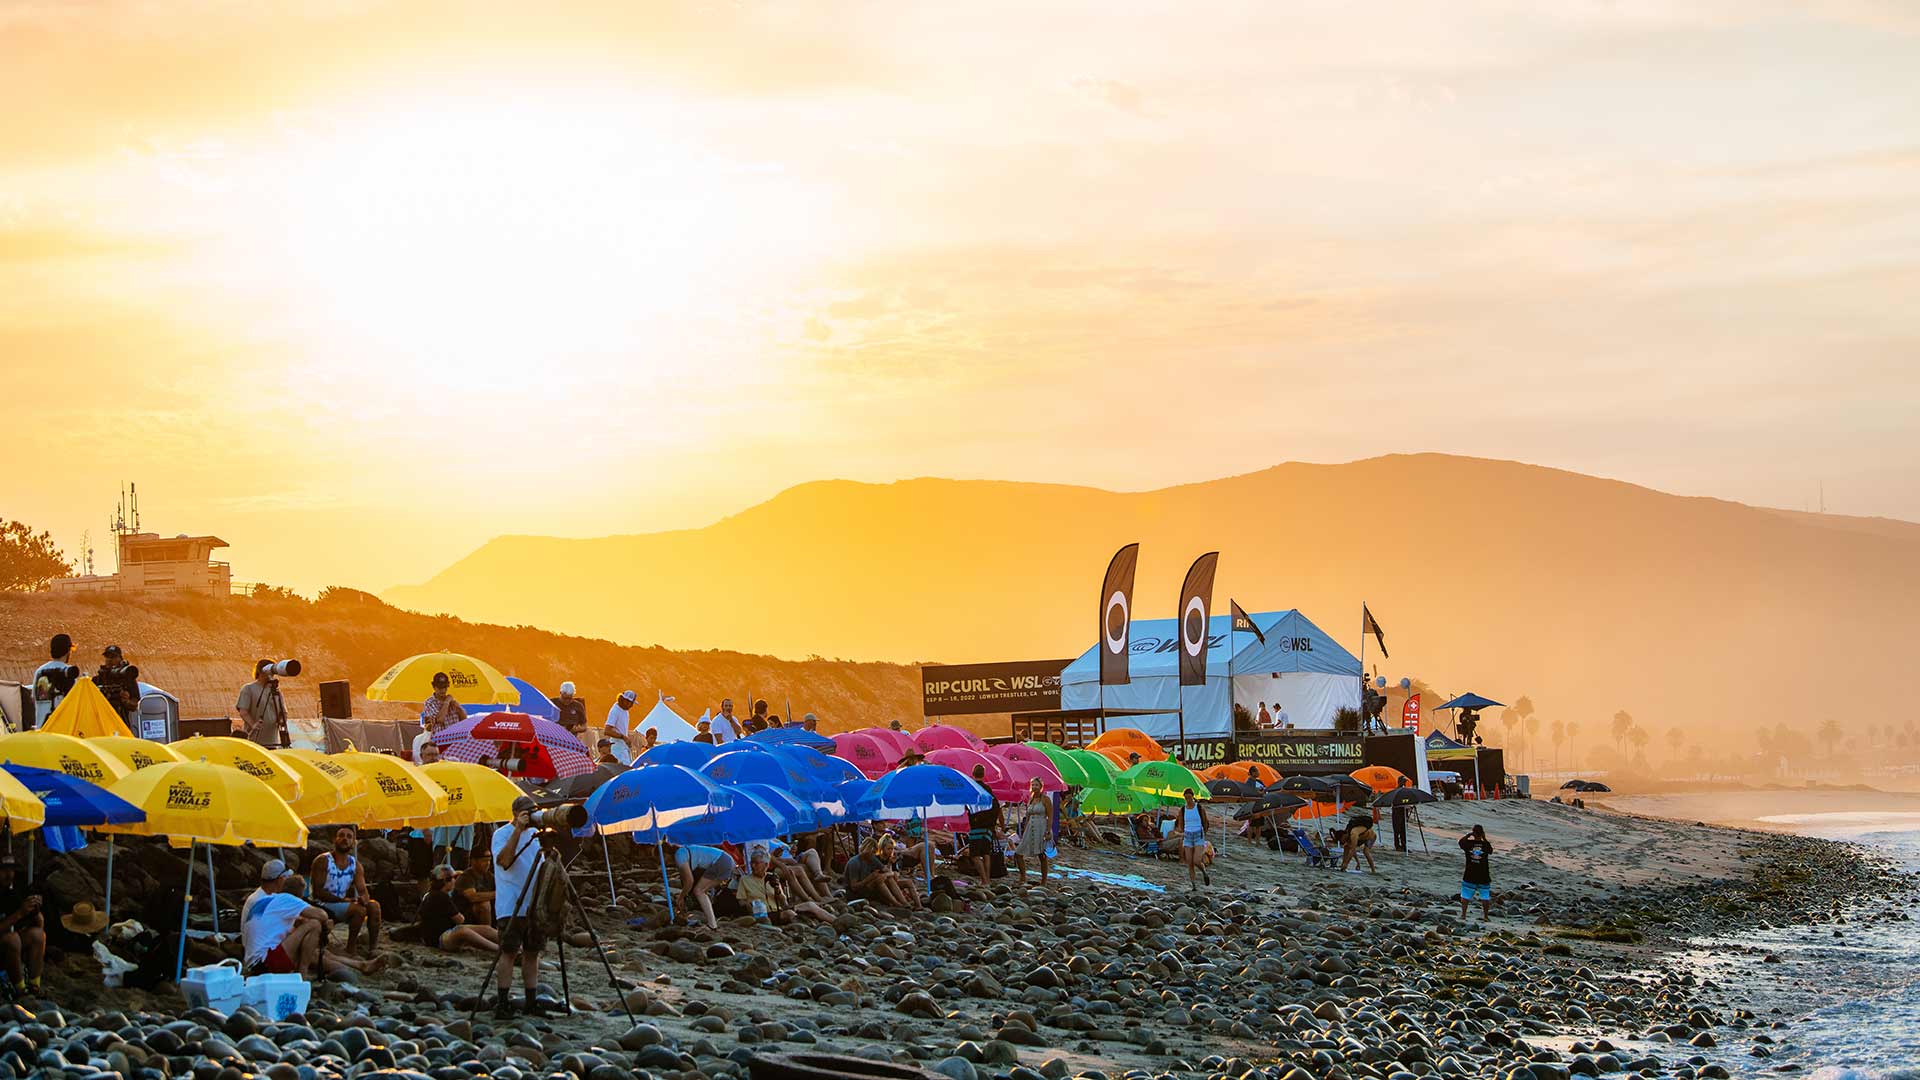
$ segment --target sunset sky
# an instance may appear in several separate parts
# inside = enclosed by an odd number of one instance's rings
[[[148,528],[222,534],[240,579],[377,588],[423,579],[499,532],[585,536],[699,525],[803,480],[931,475],[1031,479],[1137,489],[1305,461],[1428,449],[1538,462],[1678,491],[1805,509],[1824,485],[1830,510],[1920,520],[1920,5],[1899,0],[1161,4],[902,3],[310,4],[0,1],[0,353],[9,394],[0,513],[52,529],[71,555],[88,527],[100,552],[118,484],[139,481]]]

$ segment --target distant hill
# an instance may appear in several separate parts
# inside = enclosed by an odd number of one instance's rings
[[[1142,541],[1137,616],[1170,616],[1185,567],[1201,551],[1222,550],[1215,608],[1235,597],[1250,610],[1298,607],[1355,650],[1363,597],[1388,630],[1392,660],[1367,652],[1381,672],[1503,698],[1527,691],[1546,717],[1585,721],[1585,736],[1604,738],[1605,718],[1623,706],[1647,724],[1732,725],[1854,717],[1879,706],[1867,686],[1905,668],[1920,616],[1920,525],[1795,513],[1681,496],[1544,467],[1438,455],[1411,455],[1332,465],[1288,464],[1246,475],[1135,494],[1047,484],[921,479],[881,485],[829,480],[800,486],[704,529],[581,540],[512,536],[495,539],[424,584],[387,593],[400,606],[682,648],[726,647],[782,655],[957,661],[1075,655],[1094,640],[1099,576],[1116,546]]]
[[[298,657],[307,668],[299,678],[283,680],[283,693],[295,715],[318,716],[317,683],[344,677],[355,689],[355,716],[411,717],[418,707],[368,702],[358,694],[392,663],[409,655],[443,648],[472,653],[553,693],[562,680],[574,680],[597,721],[622,689],[635,689],[645,710],[661,691],[678,697],[673,707],[690,720],[730,695],[744,715],[748,692],[769,698],[775,711],[815,711],[830,732],[920,715],[918,671],[897,664],[783,660],[734,652],[677,652],[561,635],[524,626],[486,625],[395,610],[370,596],[346,590],[323,602],[242,597],[225,600],[188,596],[133,599],[0,592],[0,677],[24,681],[47,657],[47,641],[55,633],[66,632],[76,640],[79,662],[90,675],[105,644],[120,643],[147,680],[181,697],[184,717],[226,716],[258,657]]]

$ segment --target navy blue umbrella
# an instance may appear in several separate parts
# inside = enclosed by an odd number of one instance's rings
[[[800,773],[811,786],[817,789],[832,789],[849,780],[862,778],[862,772],[849,761],[801,746],[780,746],[771,748],[772,753]]]
[[[845,824],[869,819],[877,808],[877,804],[870,802],[868,797],[876,782],[863,777],[847,781],[837,786],[834,800],[839,807],[832,824]]]
[[[780,790],[761,785],[746,785],[733,790],[733,804],[711,816],[684,821],[667,828],[665,837],[674,843],[711,845],[769,839],[812,828],[810,808],[797,815],[790,806],[778,805],[767,793]],[[746,789],[757,786],[758,793]]]
[[[1478,709],[1503,706],[1504,704],[1471,692],[1468,692],[1438,706],[1438,710],[1459,709]]]
[[[713,781],[730,786],[745,784],[764,784],[792,791],[808,790],[818,786],[783,755],[762,748],[754,750],[725,750],[698,769],[702,774]]]
[[[873,817],[893,820],[928,819],[954,816],[990,807],[995,799],[984,787],[955,769],[938,764],[920,764],[894,770],[876,780],[863,799],[863,806]],[[931,843],[925,844],[927,887],[931,888]]]
[[[744,742],[775,746],[785,746],[796,745],[830,754],[834,747],[832,740],[826,737],[799,727],[767,728],[747,736]]]
[[[39,798],[46,808],[45,826],[89,826],[143,822],[146,817],[144,811],[94,784],[59,771],[8,763],[1,766]]]
[[[707,763],[719,752],[717,748],[709,744],[693,742],[669,742],[655,745],[640,756],[639,763],[674,765],[696,770]]]

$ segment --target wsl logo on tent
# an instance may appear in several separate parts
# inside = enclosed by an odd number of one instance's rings
[[[166,803],[168,809],[197,810],[205,810],[209,808],[212,800],[210,791],[202,792],[187,782],[177,781],[169,786]]]

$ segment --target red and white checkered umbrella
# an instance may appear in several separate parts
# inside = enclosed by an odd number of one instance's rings
[[[519,713],[490,713],[455,724],[435,733],[433,739],[444,759],[488,764],[505,759],[519,759],[520,767],[508,770],[507,775],[547,781],[592,773],[596,767],[585,746],[569,732],[551,721]]]

